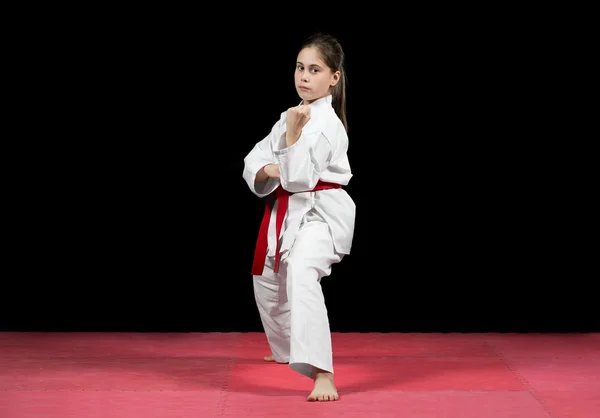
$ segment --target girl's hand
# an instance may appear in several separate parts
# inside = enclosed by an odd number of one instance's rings
[[[280,176],[280,172],[279,165],[277,164],[271,163],[273,164],[269,164],[264,167],[264,170],[268,177],[273,178],[279,178]]]
[[[303,104],[287,109],[286,116],[286,142],[288,147],[296,143],[300,136],[303,128],[310,119],[310,106]]]

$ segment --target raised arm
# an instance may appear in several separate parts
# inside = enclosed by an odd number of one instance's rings
[[[301,105],[288,110],[286,116],[286,132],[275,143],[273,154],[279,166],[280,172],[280,183],[285,190],[292,192],[299,192],[313,189],[319,180],[322,172],[327,166],[332,157],[333,149],[331,140],[336,138],[329,138],[321,131],[304,132],[303,129],[311,117],[309,105]]]

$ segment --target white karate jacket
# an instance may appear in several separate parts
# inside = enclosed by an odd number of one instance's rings
[[[319,180],[344,185],[348,184],[352,175],[347,155],[348,137],[343,125],[332,107],[332,97],[329,95],[310,104],[310,119],[304,127],[298,141],[290,147],[286,147],[285,139],[286,127],[286,112],[282,112],[280,119],[273,126],[270,133],[253,147],[244,160],[243,177],[252,192],[261,198],[271,193],[280,185],[286,190],[295,194],[290,195],[288,210],[282,227],[280,252],[283,260],[285,252],[293,246],[294,236],[306,212],[314,208],[329,225],[336,251],[342,254],[350,254],[354,231],[356,207],[354,201],[343,188],[324,190],[313,192],[304,192],[314,188]],[[271,163],[279,164],[281,177],[277,179],[271,178],[263,183],[254,182],[257,172],[264,166]],[[274,256],[276,249],[275,215],[277,208],[276,203],[272,210],[268,238],[268,256]]]

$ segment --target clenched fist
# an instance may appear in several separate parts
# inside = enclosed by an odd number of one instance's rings
[[[296,143],[300,136],[303,128],[310,119],[310,107],[304,103],[286,110],[286,142],[288,147]]]
[[[277,164],[269,164],[264,167],[264,171],[267,176],[271,178],[279,178],[280,176],[280,172],[279,165]]]
[[[270,178],[280,178],[280,172],[279,165],[274,163],[263,166],[257,173],[255,179],[256,183],[263,183]]]

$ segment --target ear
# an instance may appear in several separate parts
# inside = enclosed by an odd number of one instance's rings
[[[339,82],[341,73],[340,72],[339,70],[332,74],[330,85],[333,86],[334,86]]]

